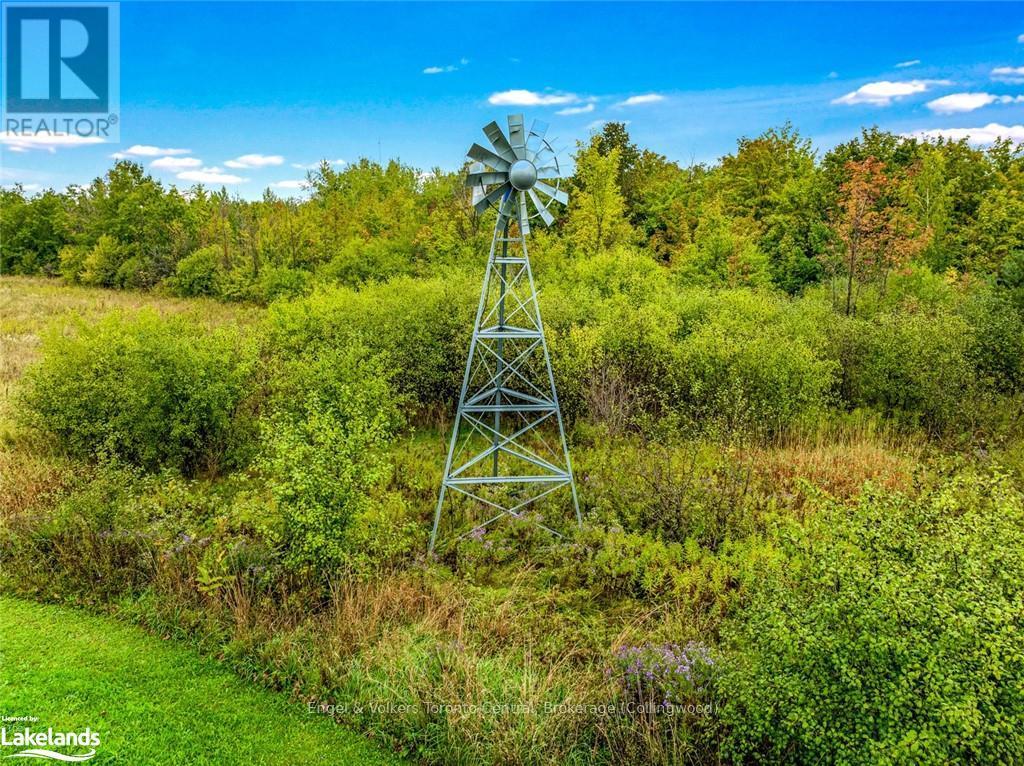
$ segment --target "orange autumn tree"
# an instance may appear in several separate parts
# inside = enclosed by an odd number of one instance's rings
[[[864,160],[845,163],[849,178],[840,188],[839,204],[832,225],[841,246],[832,265],[834,273],[841,266],[846,278],[844,311],[849,316],[856,309],[856,289],[863,283],[876,279],[884,292],[887,277],[891,271],[906,264],[923,245],[927,233],[921,232],[899,198],[897,180],[886,175],[884,163],[872,156]]]

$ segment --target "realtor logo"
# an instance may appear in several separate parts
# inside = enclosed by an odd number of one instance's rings
[[[11,2],[3,4],[3,131],[25,137],[45,133],[100,137],[105,140],[117,139],[111,133],[111,126],[117,124],[119,87],[118,8],[116,3],[55,4]]]

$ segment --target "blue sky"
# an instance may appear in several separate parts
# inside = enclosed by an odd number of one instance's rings
[[[31,190],[88,182],[108,168],[115,152],[138,159],[160,180],[186,187],[198,180],[253,198],[269,185],[281,194],[295,194],[306,167],[322,159],[350,161],[361,156],[395,158],[421,168],[458,168],[470,142],[481,140],[480,126],[515,110],[548,122],[559,143],[570,148],[604,120],[626,120],[635,141],[681,162],[710,161],[732,150],[737,138],[789,120],[822,151],[873,124],[898,132],[969,130],[978,144],[998,133],[1024,140],[1024,3],[712,4],[563,4],[147,3],[121,3],[121,124],[119,145],[28,146],[3,138],[1,183],[22,182]]]

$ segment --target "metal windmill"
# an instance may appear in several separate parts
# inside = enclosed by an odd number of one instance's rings
[[[429,545],[430,552],[434,551],[447,493],[458,493],[487,511],[470,529],[479,530],[506,516],[521,517],[532,504],[565,487],[570,490],[578,526],[581,520],[569,453],[526,244],[531,220],[539,218],[546,226],[553,223],[552,202],[566,204],[569,196],[561,188],[561,170],[555,150],[545,137],[547,125],[535,120],[527,133],[522,115],[508,115],[508,137],[495,121],[483,127],[492,149],[473,143],[467,154],[473,160],[465,184],[473,188],[474,208],[481,213],[493,205],[498,209],[496,221]],[[558,531],[540,523],[543,528],[560,536]]]

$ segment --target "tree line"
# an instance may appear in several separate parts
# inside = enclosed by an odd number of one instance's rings
[[[920,141],[873,128],[819,156],[809,140],[788,124],[737,142],[736,150],[714,163],[683,166],[633,142],[623,123],[609,123],[576,148],[568,209],[552,230],[534,238],[537,252],[569,259],[624,247],[645,254],[673,271],[684,284],[771,287],[796,295],[811,283],[829,282],[837,307],[854,314],[862,287],[872,283],[884,292],[889,275],[914,263],[954,279],[967,274],[997,282],[1020,299],[1024,292],[1024,149],[1004,140],[982,150],[962,141]],[[476,266],[490,235],[490,218],[474,215],[460,172],[422,172],[394,160],[383,164],[364,159],[338,170],[326,162],[308,174],[308,200],[283,199],[269,190],[254,202],[198,185],[183,191],[156,181],[138,164],[122,160],[90,184],[28,195],[19,185],[0,192],[0,273],[60,275],[72,283],[119,288],[160,288],[183,296],[202,295],[261,302],[306,293],[317,283],[356,285],[401,275],[426,276],[450,267]]]

